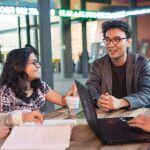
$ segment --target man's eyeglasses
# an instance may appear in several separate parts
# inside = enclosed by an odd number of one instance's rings
[[[103,41],[105,45],[110,45],[111,41],[114,45],[118,45],[119,44],[121,40],[126,39],[128,38],[126,38],[116,37],[112,39],[106,38],[104,38]]]
[[[32,61],[27,63],[28,64],[33,64],[35,67],[38,63],[40,65],[42,64],[38,61],[40,60],[35,59],[33,60]]]

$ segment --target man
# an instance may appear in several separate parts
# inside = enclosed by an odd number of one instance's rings
[[[90,71],[90,75],[89,79],[86,84],[88,87],[92,98],[96,105],[101,108],[105,111],[116,110],[122,108],[136,109],[137,108],[144,107],[150,104],[150,64],[146,58],[137,54],[132,53],[128,50],[131,45],[131,38],[132,34],[131,27],[127,23],[120,20],[114,20],[110,21],[107,21],[102,24],[102,28],[103,34],[105,47],[107,51],[107,55],[97,60],[93,63]]]

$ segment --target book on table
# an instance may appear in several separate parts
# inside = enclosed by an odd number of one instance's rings
[[[76,124],[76,121],[74,120],[45,120],[43,124],[37,125],[39,124],[34,124],[30,123],[20,126],[15,126],[12,130],[10,134],[7,138],[3,145],[2,145],[1,149],[12,149],[19,150],[23,149],[24,150],[28,149],[29,150],[34,149],[38,150],[38,149],[42,150],[46,149],[57,150],[65,150],[70,144],[70,139],[72,127]]]

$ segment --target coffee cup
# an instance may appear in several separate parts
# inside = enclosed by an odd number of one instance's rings
[[[68,108],[69,115],[70,114],[77,114],[79,110],[79,97],[77,96],[68,96],[66,97],[66,101]]]

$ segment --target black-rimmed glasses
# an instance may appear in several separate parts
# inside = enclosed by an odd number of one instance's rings
[[[115,45],[118,45],[119,44],[121,40],[126,39],[128,38],[124,37],[126,38],[116,37],[112,39],[106,38],[104,38],[103,41],[105,45],[109,45],[111,42]]]
[[[42,64],[38,61],[40,60],[35,59],[33,60],[32,61],[27,63],[28,64],[33,64],[35,67],[38,63],[40,65]]]

